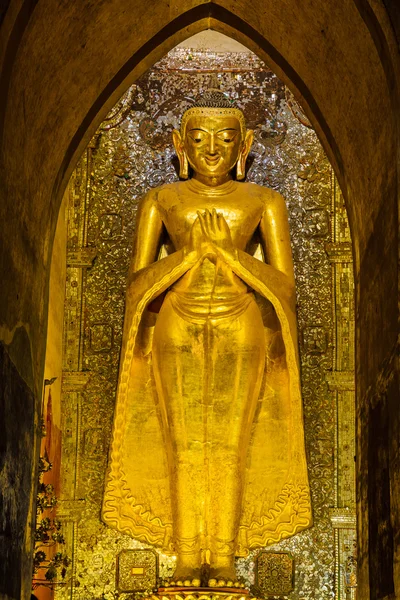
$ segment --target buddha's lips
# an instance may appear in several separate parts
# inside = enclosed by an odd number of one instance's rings
[[[213,157],[207,156],[205,158],[206,162],[211,164],[214,165],[220,160],[220,156],[216,155],[218,156]]]

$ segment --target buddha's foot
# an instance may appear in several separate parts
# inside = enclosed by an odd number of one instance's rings
[[[239,581],[235,578],[225,578],[220,577],[216,578],[210,578],[208,581],[208,587],[226,587],[245,588],[245,584]]]
[[[201,583],[201,578],[202,568],[199,564],[199,556],[190,556],[185,560],[179,559],[174,574],[164,583],[165,587],[200,587]]]
[[[175,580],[175,578],[172,579],[164,582],[164,587],[199,587],[200,585],[200,580],[199,578],[189,579],[180,579]]]
[[[211,567],[210,569],[207,583],[208,587],[214,587],[245,588],[245,584],[238,580],[236,575],[236,571],[233,565],[225,565],[227,566]]]
[[[175,575],[164,582],[164,587],[199,587],[201,582],[199,574],[195,573],[186,572],[182,571],[181,573],[173,574]]]

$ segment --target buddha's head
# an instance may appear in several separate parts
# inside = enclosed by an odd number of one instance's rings
[[[204,183],[213,186],[218,185],[232,178],[232,172],[236,165],[236,179],[245,179],[245,165],[253,140],[253,130],[246,131],[244,116],[241,110],[235,107],[222,92],[215,90],[206,93],[182,115],[181,130],[174,130],[173,135],[174,144],[180,164],[180,178],[188,179],[189,165],[194,170],[194,176]]]

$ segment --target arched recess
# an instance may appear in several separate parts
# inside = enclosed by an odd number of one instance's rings
[[[397,281],[397,235],[396,124],[397,116],[392,110],[393,93],[387,88],[387,53],[374,32],[374,18],[365,18],[367,2],[322,3],[316,10],[314,2],[258,2],[156,2],[128,8],[119,0],[111,0],[83,9],[81,3],[24,3],[17,18],[19,3],[12,3],[3,23],[7,44],[2,45],[2,89],[6,91],[2,137],[1,177],[3,258],[1,276],[6,293],[2,302],[2,341],[21,323],[28,332],[33,352],[34,387],[37,398],[40,394],[44,356],[49,266],[56,219],[64,186],[77,159],[98,124],[129,82],[124,67],[134,55],[140,58],[143,70],[145,57],[151,55],[150,63],[166,50],[199,29],[223,23],[220,30],[229,31],[256,52],[262,39],[270,41],[271,57],[259,52],[297,95],[311,119],[335,168],[347,200],[353,237],[356,271],[358,332],[357,336],[358,388],[360,503],[363,579],[368,589],[369,563],[382,575],[370,578],[373,586],[391,593],[392,573],[379,565],[378,530],[390,531],[397,521],[390,518],[391,505],[397,506],[395,497],[375,498],[374,471],[386,472],[385,481],[394,483],[399,458],[391,442],[399,428],[396,419],[388,438],[388,415],[394,412],[387,397],[393,395],[393,379],[387,380],[385,372],[393,372],[397,327],[396,285]],[[377,422],[383,442],[380,450],[368,436],[370,420]],[[221,10],[241,20],[246,31],[226,22],[215,13]],[[289,65],[306,87],[290,85]],[[321,122],[313,112],[312,99],[323,115]],[[339,151],[336,155],[328,139],[329,131]],[[382,412],[372,413],[369,405],[378,403]],[[249,27],[262,38],[248,39]],[[207,14],[192,19],[195,10],[204,10]],[[159,31],[166,48],[157,43]],[[378,376],[386,383],[377,387]],[[14,525],[24,529],[26,521]],[[368,474],[368,463],[375,465]],[[373,517],[367,525],[370,510]]]
[[[350,560],[354,560],[354,489],[353,440],[354,432],[353,291],[348,226],[341,195],[329,164],[299,107],[295,108],[286,88],[269,69],[250,52],[209,63],[210,57],[196,55],[191,63],[180,57],[181,48],[165,57],[140,78],[97,131],[73,174],[68,191],[68,261],[64,334],[63,439],[67,448],[62,460],[60,519],[70,521],[63,528],[73,560],[81,565],[81,572],[113,542],[114,556],[97,568],[100,582],[108,575],[114,580],[116,555],[123,552],[122,560],[128,560],[135,542],[107,528],[100,527],[99,515],[112,416],[121,334],[126,266],[130,253],[133,225],[138,199],[148,188],[177,178],[171,163],[171,118],[179,119],[187,95],[197,94],[196,86],[209,85],[209,77],[204,71],[224,72],[222,90],[235,94],[243,85],[243,98],[239,93],[238,103],[254,107],[245,110],[249,125],[257,130],[249,179],[277,189],[286,197],[289,209],[297,278],[298,311],[307,443],[314,512],[314,527],[303,535],[271,550],[292,552],[296,566],[296,594],[310,593],[310,587],[303,577],[306,571],[324,598],[332,593],[336,559],[338,573],[347,572],[347,554],[334,553],[343,543],[342,531],[336,529],[343,516],[349,528],[345,535]],[[88,597],[95,583],[87,574],[71,585],[86,585]],[[343,575],[336,576],[336,597],[343,593]],[[337,463],[344,467],[342,477],[337,469],[337,494],[333,492]],[[198,72],[194,75],[179,75],[180,69]],[[50,299],[50,311],[54,312],[55,293]],[[71,548],[72,530],[79,541]],[[93,540],[90,551],[85,549],[88,539]],[[332,522],[329,510],[337,506]],[[78,522],[77,517],[83,510],[86,517]],[[152,134],[142,127],[157,128]],[[235,88],[235,77],[241,78],[239,86]],[[271,132],[265,123],[275,123]],[[336,462],[331,461],[333,446]],[[232,74],[229,66],[240,73]]]
[[[316,131],[335,171],[342,189],[346,196],[346,185],[343,161],[337,144],[331,130],[310,90],[297,72],[280,52],[259,31],[233,12],[220,5],[212,3],[205,3],[194,7],[174,19],[161,29],[136,52],[127,61],[114,76],[93,103],[69,145],[55,183],[55,192],[62,193],[73,168],[87,143],[102,120],[129,86],[148,69],[179,43],[198,32],[209,29],[225,34],[240,42],[268,63],[274,71],[291,90],[300,103]]]

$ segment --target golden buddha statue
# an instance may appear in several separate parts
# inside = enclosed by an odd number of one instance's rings
[[[211,91],[182,115],[181,130],[172,134],[180,165],[181,181],[150,190],[141,203],[137,219],[133,256],[128,281],[123,341],[113,432],[102,514],[106,524],[178,557],[172,585],[200,586],[202,564],[208,564],[208,586],[238,586],[234,564],[235,556],[245,556],[249,550],[275,543],[312,525],[311,506],[304,443],[295,307],[295,286],[287,214],[284,200],[276,191],[244,182],[246,160],[252,144],[253,131],[246,131],[244,116],[221,92]],[[261,248],[259,259],[253,255]]]

